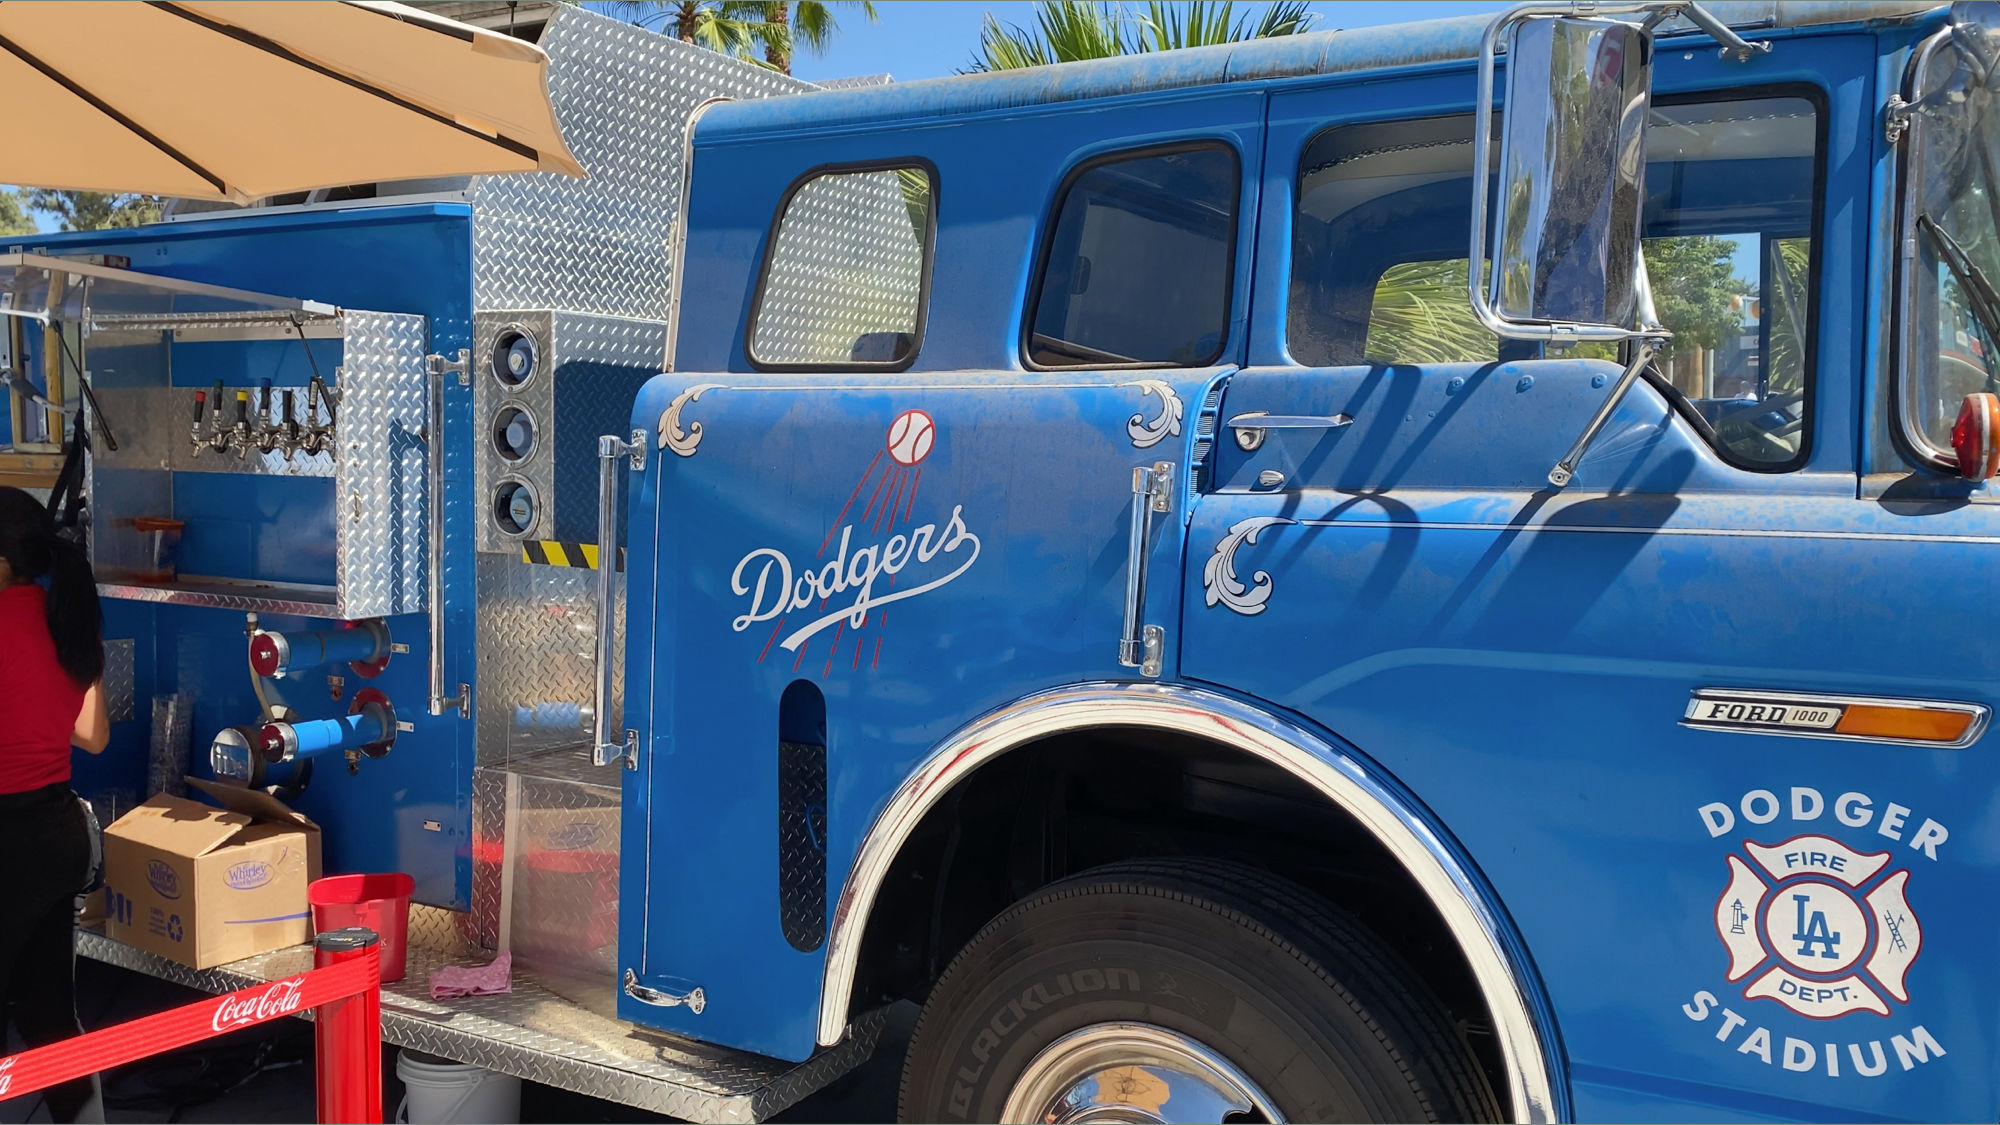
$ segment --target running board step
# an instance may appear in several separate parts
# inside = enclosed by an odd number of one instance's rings
[[[776,1114],[858,1066],[873,1053],[884,1022],[878,1011],[857,1020],[847,1040],[798,1064],[695,1042],[642,1028],[601,1014],[616,981],[602,981],[603,1002],[584,1004],[555,993],[530,972],[515,969],[512,994],[463,998],[441,1003],[430,1000],[426,983],[430,972],[450,964],[481,964],[491,955],[457,956],[420,943],[419,929],[436,931],[459,915],[421,906],[413,908],[407,976],[382,988],[383,1041],[536,1082],[694,1122],[757,1122]],[[196,970],[109,939],[96,928],[77,930],[77,953],[98,961],[216,994],[292,975],[312,967],[311,946],[290,947],[207,970]]]

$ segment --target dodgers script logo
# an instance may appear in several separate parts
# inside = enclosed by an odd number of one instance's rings
[[[963,574],[978,560],[982,541],[968,527],[962,505],[954,505],[945,521],[912,525],[924,462],[936,447],[937,429],[932,417],[922,410],[906,410],[892,421],[883,444],[833,521],[825,539],[810,559],[795,559],[778,548],[761,547],[743,556],[731,575],[731,590],[749,602],[731,625],[739,633],[765,621],[776,622],[758,657],[760,664],[774,646],[796,654],[794,669],[802,663],[811,639],[830,628],[834,631],[822,676],[830,673],[846,634],[851,630],[849,661],[858,670],[866,650],[872,667],[878,664],[888,605],[938,590]],[[861,634],[872,621],[878,631],[871,647]],[[859,516],[850,522],[852,507],[867,492],[868,498]]]

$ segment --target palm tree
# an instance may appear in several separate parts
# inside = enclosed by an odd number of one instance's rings
[[[761,65],[768,65],[756,57],[756,51],[777,49],[788,58],[791,43],[789,26],[767,19],[771,5],[761,0],[628,0],[616,6],[627,19],[640,26],[657,25],[682,41]]]
[[[783,0],[766,0],[763,22],[786,29],[788,33],[782,43],[775,38],[765,43],[765,62],[772,68],[789,75],[791,71],[792,46],[801,44],[816,55],[822,54],[840,29],[831,10],[836,7],[858,7],[870,23],[877,22],[878,16],[872,0],[798,0],[797,4]]]
[[[1185,0],[1173,3],[1149,0],[1142,11],[1128,11],[1124,4],[1107,0],[1038,0],[1033,27],[1002,23],[988,13],[982,28],[980,47],[965,72],[993,71],[1297,34],[1308,30],[1315,17],[1303,0],[1274,0],[1255,15],[1238,12],[1234,0]]]
[[[1401,263],[1387,269],[1377,282],[1371,304],[1364,353],[1369,362],[1400,363],[1490,362],[1497,358],[1498,341],[1473,313],[1466,293],[1467,261],[1463,258]]]

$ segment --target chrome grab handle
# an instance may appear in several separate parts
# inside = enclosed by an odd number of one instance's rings
[[[1119,649],[1119,664],[1128,667],[1138,667],[1144,676],[1155,677],[1161,673],[1165,632],[1161,626],[1143,624],[1153,514],[1171,512],[1174,465],[1158,461],[1152,467],[1140,466],[1133,468],[1133,501],[1126,573],[1127,578],[1122,633]]]
[[[701,1015],[706,1007],[705,991],[697,985],[684,994],[677,994],[645,986],[640,983],[636,974],[631,968],[626,968],[623,980],[623,991],[629,996],[648,1005],[664,1007],[687,1006],[693,1014]]]
[[[444,551],[445,529],[444,500],[444,381],[448,371],[468,372],[470,351],[460,348],[456,362],[447,362],[440,356],[428,357],[429,397],[427,405],[426,452],[427,587],[426,594],[429,623],[429,713],[436,717],[455,707],[462,717],[470,717],[470,686],[462,683],[456,696],[447,696],[445,685]]]
[[[610,434],[599,437],[600,476],[596,610],[594,717],[596,729],[593,751],[593,764],[601,766],[621,761],[627,769],[637,769],[637,736],[635,731],[625,731],[622,739],[612,741],[623,724],[610,714],[614,599],[618,552],[618,461],[624,457],[633,471],[644,471],[648,446],[646,430],[633,429],[627,441]],[[628,973],[627,992],[636,986],[636,979]]]

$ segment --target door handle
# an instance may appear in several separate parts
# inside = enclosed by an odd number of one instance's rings
[[[622,739],[615,739],[623,718],[610,715],[614,595],[618,553],[619,513],[618,502],[619,462],[622,457],[635,472],[644,470],[647,451],[647,431],[635,428],[627,441],[610,434],[599,437],[600,477],[597,567],[594,712],[596,727],[592,763],[601,766],[621,761],[626,769],[637,769],[637,731],[624,730]],[[627,991],[636,987],[636,977],[628,978]]]
[[[1249,412],[1231,417],[1225,424],[1234,431],[1237,443],[1246,453],[1261,447],[1270,429],[1333,429],[1349,425],[1354,421],[1350,415],[1343,413],[1325,416],[1305,415],[1276,415],[1263,412]]]
[[[623,980],[623,992],[644,1004],[662,1007],[686,1006],[696,1015],[702,1014],[706,1006],[705,992],[701,987],[695,986],[685,993],[678,994],[641,985],[634,970],[626,968]]]

